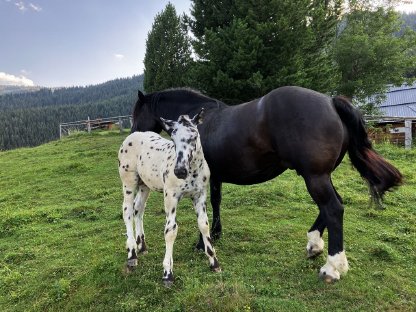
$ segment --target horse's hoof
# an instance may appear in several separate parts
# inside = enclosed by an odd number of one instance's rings
[[[217,273],[223,272],[222,271],[220,267],[219,267],[211,267],[212,272]]]
[[[340,279],[339,274],[337,276],[336,274],[333,276],[329,274],[328,275],[326,271],[322,271],[322,269],[319,273],[319,275],[320,279],[324,281],[325,283],[330,284],[337,282]]]
[[[221,237],[221,232],[212,232],[211,234],[211,238],[214,240],[219,240]]]
[[[131,267],[133,268],[137,266],[138,262],[137,258],[132,258],[134,259],[128,259],[127,263],[127,267]]]
[[[316,257],[322,253],[324,248],[324,242],[320,235],[320,232],[317,230],[313,230],[315,231],[309,232],[307,233],[308,241],[306,248],[307,256],[307,258],[314,258]]]
[[[195,249],[196,251],[200,251],[204,252],[205,250],[205,246],[203,242],[204,241],[197,241],[199,242],[195,245]]]
[[[139,254],[144,255],[148,254],[148,250],[146,249],[144,250],[139,250]]]
[[[323,250],[315,249],[311,247],[312,248],[310,248],[306,250],[307,252],[307,258],[309,259],[313,259],[317,257],[318,256],[323,253]]]

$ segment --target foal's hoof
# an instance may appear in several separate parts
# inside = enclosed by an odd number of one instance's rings
[[[173,280],[167,280],[163,279],[163,283],[166,288],[170,288],[173,284]]]
[[[126,274],[130,274],[134,272],[136,267],[137,266],[130,266],[127,264],[124,269],[124,273]]]
[[[211,267],[211,271],[215,273],[219,273],[222,272],[221,268],[219,267]]]
[[[169,272],[165,270],[164,273],[162,280],[165,287],[169,288],[170,287],[171,287],[174,281],[174,277],[172,271]]]
[[[137,266],[138,265],[138,261],[137,258],[132,258],[134,259],[128,259],[127,264],[128,267],[132,267],[133,268]]]

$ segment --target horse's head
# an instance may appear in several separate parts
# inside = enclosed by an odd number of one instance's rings
[[[151,109],[153,98],[151,95],[144,95],[139,89],[138,94],[138,98],[136,102],[133,114],[133,125],[131,129],[132,133],[136,131],[142,132],[147,131],[152,131],[158,133],[162,132],[162,128],[158,119],[156,118]]]
[[[190,171],[190,167],[193,159],[196,154],[198,148],[202,148],[199,139],[199,133],[197,127],[198,124],[202,123],[203,114],[205,109],[201,109],[201,111],[191,119],[188,115],[179,115],[178,121],[174,121],[161,118],[160,119],[166,132],[170,135],[175,145],[176,158],[174,173],[178,179],[185,179]]]

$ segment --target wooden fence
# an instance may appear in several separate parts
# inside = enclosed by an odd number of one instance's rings
[[[365,121],[369,127],[369,135],[372,140],[378,142],[383,142],[387,141],[394,144],[403,146],[406,148],[411,148],[413,144],[413,137],[416,137],[416,117],[411,118],[405,117],[372,116],[371,116],[364,116]],[[71,132],[84,131],[90,132],[96,129],[110,129],[117,126],[122,132],[124,128],[131,128],[132,124],[132,115],[127,115],[125,116],[120,116],[90,120],[90,119],[79,121],[64,123],[59,124],[60,133],[60,137],[71,134]]]
[[[400,117],[378,116],[365,116],[365,120],[368,126],[369,124],[368,131],[369,135],[372,140],[376,142],[389,142],[396,145],[403,146],[408,149],[412,148],[414,144],[413,137],[416,137],[416,117]]]
[[[59,128],[60,134],[60,138],[66,135],[70,135],[72,133],[82,131],[87,131],[89,134],[92,130],[101,129],[111,129],[117,127],[120,129],[120,133],[125,128],[131,128],[132,124],[132,115],[127,115],[125,116],[118,116],[106,118],[102,118],[91,120],[88,116],[88,119],[74,122],[60,123]]]

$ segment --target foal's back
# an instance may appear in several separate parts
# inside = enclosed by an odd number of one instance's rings
[[[174,167],[175,151],[173,141],[168,140],[153,132],[136,132],[129,135],[123,142],[119,155],[121,170],[128,172],[136,173],[135,179],[136,177],[138,183],[142,182],[148,186],[151,190],[158,191],[162,191],[164,183],[163,178],[163,173],[170,167]]]

